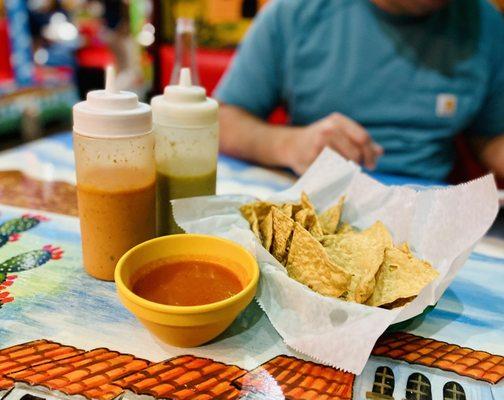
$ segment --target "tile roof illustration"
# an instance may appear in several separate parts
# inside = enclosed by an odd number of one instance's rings
[[[293,399],[351,400],[355,375],[322,365],[304,361],[293,357],[283,356],[278,356],[239,378],[232,383],[240,389],[244,395],[249,394],[255,399],[260,398],[272,400],[282,399],[295,400]]]
[[[9,374],[8,377],[16,381],[26,383],[33,386],[41,386],[51,390],[59,391],[68,395],[81,395],[87,398],[106,400],[111,399],[122,393],[122,389],[118,386],[111,384],[113,380],[118,379],[145,368],[149,365],[148,361],[140,359],[128,354],[123,354],[103,348],[99,348],[73,356],[37,365],[31,366],[20,371]]]
[[[268,400],[287,399],[348,400],[352,398],[355,375],[333,368],[288,356],[279,356],[248,372],[236,366],[190,355],[179,356],[157,363],[152,363],[129,354],[124,354],[103,348],[86,351],[46,340],[37,340],[0,350],[0,392],[11,389],[17,382],[51,391],[58,391],[68,396],[78,395],[89,399],[112,400],[127,392],[129,396],[170,400],[191,399],[198,400],[251,398]],[[496,384],[504,378],[504,357],[406,333],[385,333],[375,345],[372,355],[440,369],[478,380]]]
[[[231,381],[242,375],[245,371],[236,366],[232,366],[204,358],[199,358],[188,355],[174,358],[152,365],[144,369],[112,383],[138,395],[150,395],[156,398],[167,398],[175,400],[182,399],[207,400],[216,398],[223,399],[236,399],[239,395],[239,390],[231,385]]]
[[[30,366],[34,366],[48,362],[63,359],[83,352],[84,351],[71,346],[66,346],[47,340],[37,340],[31,342],[13,346],[0,351],[0,391],[9,389],[13,386],[14,381],[6,376],[7,374],[22,370]]]
[[[485,381],[494,384],[498,383],[504,376],[504,357],[492,354],[482,351],[478,351],[443,342],[406,333],[397,332],[383,335],[376,344],[371,355],[387,357],[398,360],[453,372],[473,379]]]

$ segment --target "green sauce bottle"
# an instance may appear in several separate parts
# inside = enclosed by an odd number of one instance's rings
[[[156,143],[157,197],[157,232],[158,236],[183,232],[174,220],[170,201],[174,199],[215,194],[216,186],[216,174],[218,151],[218,102],[206,96],[205,88],[191,85],[190,69],[184,68],[181,71],[179,84],[167,86],[163,95],[154,97],[151,102]]]

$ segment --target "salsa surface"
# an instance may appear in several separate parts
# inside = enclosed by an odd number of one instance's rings
[[[179,306],[194,306],[217,302],[228,298],[241,291],[243,287],[238,277],[225,267],[213,262],[198,260],[185,260],[181,261],[165,260],[157,260],[141,269],[146,272],[141,272],[133,284],[132,291],[139,296],[147,300],[161,304]]]

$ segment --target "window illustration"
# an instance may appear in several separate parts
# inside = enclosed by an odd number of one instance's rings
[[[466,396],[464,390],[461,385],[455,382],[449,382],[444,385],[443,392],[443,400],[466,400]]]
[[[375,399],[386,400],[393,399],[392,395],[394,390],[394,375],[392,370],[388,367],[384,366],[381,366],[376,369],[372,392],[366,392],[366,399]]]
[[[429,380],[423,375],[419,373],[413,373],[408,379],[406,391],[406,400],[432,400],[431,385]]]

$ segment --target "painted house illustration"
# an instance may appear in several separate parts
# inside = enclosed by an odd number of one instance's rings
[[[284,355],[278,356],[251,371],[205,358],[188,355],[180,356],[156,363],[133,356],[102,348],[87,351],[45,340],[38,340],[0,350],[0,400],[19,400],[94,399],[103,400],[192,399],[199,400],[222,399],[278,400],[282,399],[361,400],[504,400],[504,357],[406,333],[391,333],[381,337],[375,346],[373,354],[361,375],[357,376],[344,371]]]
[[[371,357],[354,388],[354,399],[405,400],[471,400],[475,399],[488,400],[504,399],[504,357],[443,342],[406,333],[393,333],[382,336],[374,347]]]

